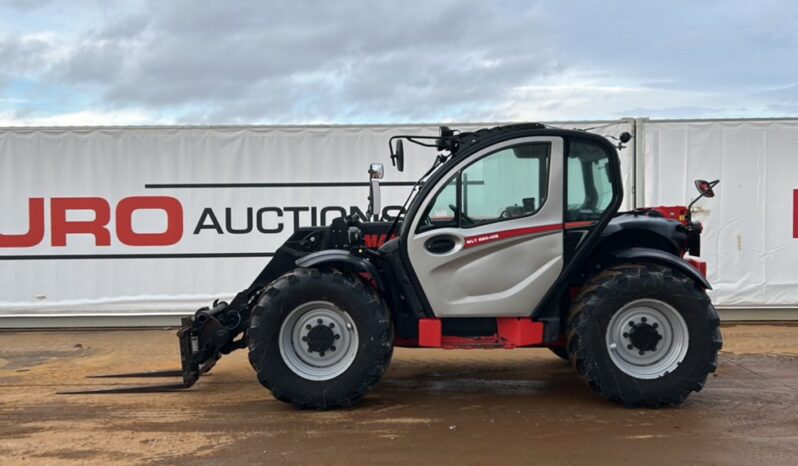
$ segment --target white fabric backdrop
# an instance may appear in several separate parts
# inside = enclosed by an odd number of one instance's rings
[[[420,126],[173,128],[102,128],[0,129],[0,234],[24,234],[29,227],[28,198],[44,198],[44,237],[37,246],[21,248],[0,247],[0,316],[58,313],[79,313],[191,311],[217,297],[228,297],[247,286],[269,259],[265,257],[184,257],[188,254],[254,253],[275,251],[293,230],[295,207],[320,210],[330,206],[366,208],[367,187],[315,187],[157,188],[144,185],[186,183],[233,183],[366,182],[368,163],[381,160],[386,166],[385,182],[414,181],[433,161],[435,151],[406,143],[406,171],[400,175],[389,163],[387,139],[394,134],[438,134],[436,125]],[[169,246],[126,246],[118,239],[114,209],[121,199],[131,196],[170,196],[179,200],[183,210],[183,233],[179,243]],[[66,246],[52,246],[51,198],[99,197],[106,200],[112,213],[107,227],[111,237],[111,246],[96,246],[94,235],[68,234]],[[245,228],[247,209],[273,208],[263,214],[264,228],[275,229],[281,221],[284,229],[279,233],[261,233],[255,228],[248,234],[219,233],[210,228],[193,233],[205,209],[211,208],[223,229],[228,206],[233,228]],[[166,229],[166,214],[154,209],[133,214],[133,231],[157,233]],[[631,128],[630,122],[596,122],[588,123],[558,123],[562,128],[591,127],[599,134],[616,135]],[[382,190],[384,205],[401,205],[410,188],[385,185]],[[629,149],[621,152],[627,188],[632,181]],[[72,211],[66,218],[72,221],[93,220],[92,212]],[[300,225],[311,224],[311,211],[298,212]],[[176,257],[129,257],[143,254],[171,255]],[[465,131],[475,127],[452,125]]]
[[[649,121],[645,123],[645,204],[650,205],[685,204],[697,194],[691,180],[698,178],[722,180],[716,189],[716,198],[699,200],[694,218],[705,224],[702,258],[708,261],[709,278],[715,289],[712,295],[715,305],[723,307],[785,308],[798,306],[798,239],[793,237],[794,212],[793,193],[798,187],[798,120],[754,120],[722,121]]]

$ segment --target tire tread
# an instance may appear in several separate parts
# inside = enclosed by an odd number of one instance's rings
[[[719,317],[707,294],[687,276],[661,265],[642,263],[630,263],[610,267],[598,273],[586,284],[575,299],[568,316],[567,345],[571,363],[581,380],[592,389],[606,398],[619,402],[629,407],[657,408],[668,405],[677,405],[684,401],[692,391],[698,392],[703,388],[708,374],[714,373],[717,368],[717,354],[722,346]],[[641,280],[659,280],[659,286],[675,286],[684,290],[691,298],[699,301],[705,313],[704,317],[709,324],[712,332],[710,351],[705,357],[706,363],[702,376],[697,378],[692,385],[675,393],[650,399],[643,396],[627,397],[610,389],[603,381],[602,372],[598,365],[592,363],[593,359],[582,336],[587,334],[596,319],[600,303],[611,297],[615,297]]]
[[[393,349],[393,332],[389,310],[373,288],[367,285],[356,276],[333,269],[317,269],[297,268],[274,281],[263,293],[258,304],[252,311],[251,330],[248,334],[249,362],[255,370],[259,381],[266,389],[270,390],[276,399],[293,405],[301,409],[311,409],[324,410],[350,407],[358,402],[381,378],[391,361]],[[290,292],[291,288],[307,280],[328,280],[343,286],[350,292],[367,297],[367,302],[379,315],[379,322],[383,332],[370,337],[381,342],[382,351],[376,354],[375,363],[357,386],[345,396],[337,398],[325,398],[321,401],[309,400],[283,389],[275,383],[260,363],[267,342],[259,338],[256,330],[264,313],[274,312],[273,304],[279,300],[283,294]]]

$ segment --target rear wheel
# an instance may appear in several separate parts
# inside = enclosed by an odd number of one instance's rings
[[[574,303],[569,318],[568,347],[571,361],[581,378],[592,388],[606,398],[631,406],[655,407],[680,403],[692,392],[701,390],[708,374],[716,370],[717,354],[722,345],[718,316],[705,291],[686,276],[669,268],[653,264],[627,264],[612,267],[600,273],[587,284]]]
[[[259,380],[276,398],[302,408],[327,409],[350,406],[360,400],[381,377],[389,364],[393,348],[393,331],[388,310],[375,291],[355,276],[338,272],[299,268],[277,279],[264,293],[253,311],[248,335],[249,358]]]

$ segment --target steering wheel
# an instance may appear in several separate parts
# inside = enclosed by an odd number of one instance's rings
[[[449,204],[449,208],[454,212],[455,216],[455,218],[462,218],[464,224],[473,225],[476,223],[476,222],[458,209],[457,206],[453,205],[454,204]]]

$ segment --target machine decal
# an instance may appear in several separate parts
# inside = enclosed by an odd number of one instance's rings
[[[564,229],[575,229],[586,228],[591,226],[595,223],[591,221],[586,221],[582,222],[571,222],[563,224],[555,224],[532,227],[515,229],[470,236],[465,238],[464,249],[502,240],[516,237],[561,231]]]
[[[547,225],[532,227],[515,229],[465,237],[464,249],[515,237],[560,231],[564,228],[562,224],[553,224]]]

